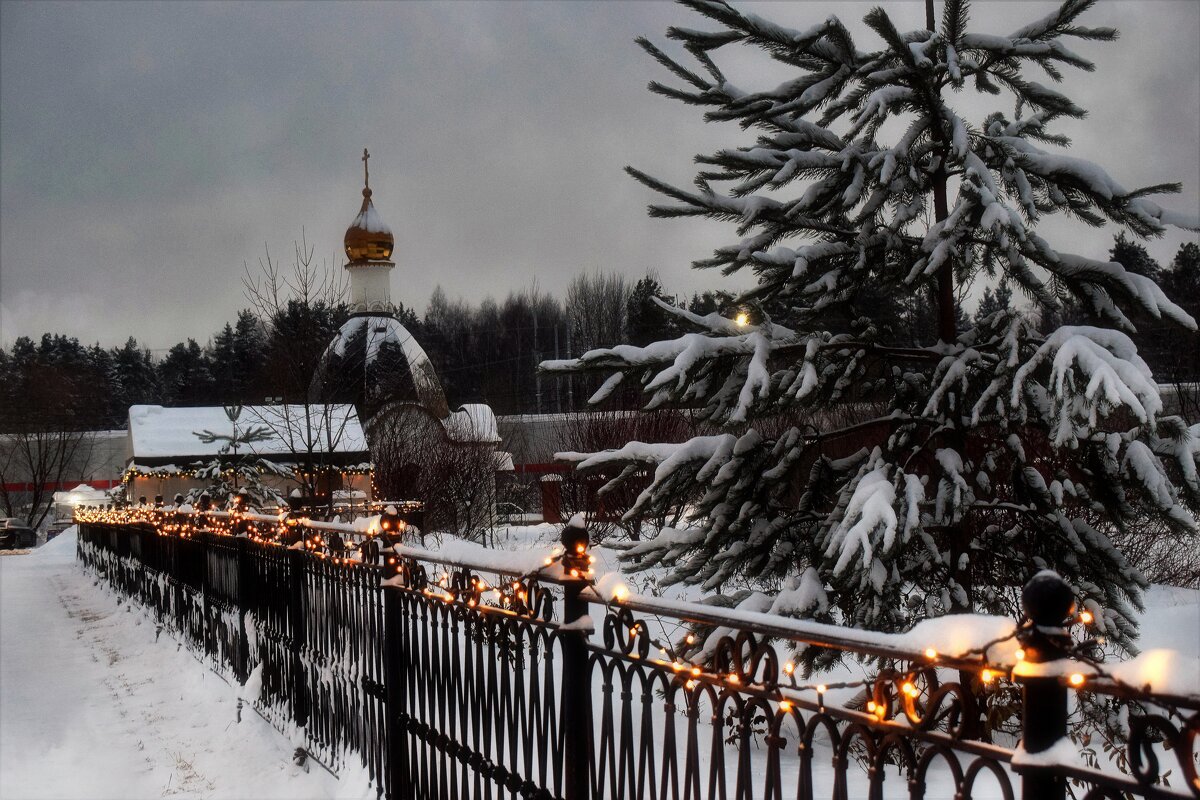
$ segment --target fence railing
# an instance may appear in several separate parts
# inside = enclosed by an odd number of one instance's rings
[[[633,594],[612,579],[593,580],[585,530],[566,527],[561,545],[551,553],[517,554],[456,545],[433,551],[398,542],[396,519],[351,526],[251,514],[191,513],[136,509],[78,511],[80,559],[123,595],[137,599],[217,670],[246,685],[258,712],[305,743],[305,751],[335,771],[356,758],[388,798],[754,798],[1013,797],[1036,798],[1200,797],[1196,743],[1200,735],[1200,694],[1157,693],[1121,682],[1078,651],[1064,627],[1074,600],[1060,579],[1043,573],[1026,590],[1027,622],[965,617],[892,636]],[[1123,703],[1125,773],[1101,770],[1080,760],[1067,728],[1087,697],[1096,705]],[[787,647],[837,650],[863,657],[864,676],[825,685],[804,681],[784,652]],[[1008,732],[990,723],[1003,708],[1020,709]]]

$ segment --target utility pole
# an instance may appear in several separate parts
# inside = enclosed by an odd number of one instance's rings
[[[568,389],[568,411],[573,411],[575,407],[573,396],[573,387],[574,377],[573,373],[567,373],[566,377]],[[567,358],[573,358],[572,328],[570,321],[568,321],[567,336]]]
[[[562,413],[562,393],[561,388],[562,377],[556,377],[555,382],[555,397],[556,413]],[[554,357],[556,361],[561,358],[559,347],[559,326],[557,321],[554,326]]]
[[[540,355],[538,336],[538,317],[536,307],[533,311],[534,356],[535,393],[536,403],[536,413],[542,414],[542,378],[540,370],[537,367],[541,360]]]

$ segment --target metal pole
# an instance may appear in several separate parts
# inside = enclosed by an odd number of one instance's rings
[[[289,615],[291,619],[291,658],[293,717],[298,727],[303,727],[308,722],[308,708],[305,684],[304,663],[300,653],[307,643],[304,595],[305,567],[306,554],[302,551],[296,550],[288,552],[289,560],[290,594]]]
[[[401,800],[410,796],[412,792],[405,737],[406,730],[404,704],[407,670],[404,657],[405,651],[403,644],[404,627],[402,593],[401,587],[389,586],[382,589],[384,608],[384,662],[386,765],[384,770],[385,782],[385,795],[390,800]]]
[[[246,618],[250,605],[251,582],[247,550],[249,540],[245,538],[234,539],[236,559],[238,610],[238,633],[237,652],[235,656],[235,673],[240,683],[244,685],[249,677],[250,667],[249,643],[246,628]]]
[[[1047,663],[1067,657],[1070,638],[1062,626],[1065,619],[1071,615],[1075,608],[1073,592],[1061,577],[1048,570],[1037,574],[1024,588],[1021,598],[1026,617],[1018,636],[1026,661],[1034,664]],[[1057,677],[1017,677],[1022,686],[1022,750],[1031,755],[1045,753],[1067,736],[1068,711],[1067,690]],[[1051,765],[1019,767],[1018,771],[1022,776],[1022,797],[1028,800],[1066,800],[1066,778]]]
[[[575,578],[564,583],[564,626],[567,630],[561,631],[563,654],[562,718],[565,732],[563,777],[565,800],[587,800],[590,796],[590,770],[592,758],[592,722],[590,665],[587,644],[590,626],[582,624],[588,614],[588,602],[581,598],[581,591],[591,583],[584,577],[588,567],[588,534],[585,528],[568,525],[563,531],[561,540],[564,547],[562,566],[567,575]]]

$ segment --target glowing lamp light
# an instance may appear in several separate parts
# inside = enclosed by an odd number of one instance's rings
[[[868,712],[875,713],[879,705],[873,700],[867,703],[866,707]]]
[[[919,696],[920,692],[912,682],[906,681],[902,686],[902,691],[908,696],[912,698]]]
[[[824,694],[827,690],[826,685],[821,684],[816,687],[817,692],[820,694]]]
[[[623,602],[628,598],[630,593],[628,587],[623,584],[619,584],[612,589],[612,599],[618,603]]]
[[[1017,661],[1024,661],[1026,654],[1024,649],[1019,648],[1014,652],[1014,656]]]
[[[695,635],[689,632],[685,638],[685,642],[690,645],[695,643]]]
[[[564,568],[575,571],[571,574],[576,577],[587,569],[588,561],[586,556],[590,538],[586,526],[577,514],[561,531],[560,540],[564,552],[563,561]]]
[[[702,671],[700,667],[696,666],[697,667],[692,667],[691,673],[695,676],[700,676]]]
[[[930,660],[936,660],[938,656],[938,652],[933,648],[927,648],[924,652],[925,657]]]
[[[739,684],[740,680],[739,676],[735,673],[730,673],[728,677],[728,682],[732,684]]]
[[[1086,624],[1091,624],[1094,620],[1094,615],[1089,611],[1085,610],[1080,613],[1079,619],[1081,623]]]
[[[786,674],[790,676],[794,673],[795,667],[794,662],[789,661],[784,664],[783,669]]]
[[[748,314],[744,312],[739,312],[735,318],[735,323],[740,327],[744,327],[748,324],[749,320]]]
[[[989,669],[985,669],[981,671],[980,676],[981,681],[986,684],[992,683],[995,678],[995,674]]]
[[[787,700],[782,700],[779,704],[779,709],[786,712],[791,710],[792,706],[791,702]]]
[[[1079,673],[1074,673],[1070,675],[1068,680],[1071,685],[1075,687],[1081,687],[1085,682],[1085,678],[1083,674]]]

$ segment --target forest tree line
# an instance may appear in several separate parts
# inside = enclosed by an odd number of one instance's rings
[[[323,350],[349,315],[341,289],[320,292],[300,291],[243,310],[203,344],[189,338],[156,357],[132,336],[120,347],[106,348],[57,333],[18,337],[9,349],[0,352],[0,432],[45,429],[101,430],[124,427],[130,405],[201,406],[236,403],[305,402],[309,381]],[[732,295],[711,291],[686,298],[672,295],[652,273],[634,281],[613,271],[578,274],[561,299],[532,285],[498,301],[490,297],[477,304],[450,298],[440,286],[434,291],[423,315],[400,304],[394,313],[421,344],[436,367],[451,407],[468,402],[486,402],[499,414],[562,412],[584,407],[595,386],[583,378],[539,377],[536,365],[544,359],[575,357],[593,348],[623,342],[640,345],[681,335],[689,326],[654,303],[655,297],[698,314],[737,314]],[[1169,297],[1200,319],[1200,244],[1185,243],[1169,264],[1159,264],[1142,246],[1122,235],[1117,236],[1109,256],[1132,271],[1155,278]],[[1138,349],[1161,383],[1200,382],[1200,347],[1178,340],[1182,334],[1153,319],[1135,319]],[[904,331],[914,343],[936,339],[933,303],[905,305],[866,289],[844,315],[848,328],[863,318]],[[1012,288],[1003,282],[984,290],[975,315],[980,317],[1014,303]],[[1088,324],[1088,310],[1069,306],[1054,323]],[[743,307],[752,315],[771,314],[770,306],[759,308],[750,303]],[[625,396],[617,402],[635,404],[635,396]]]

